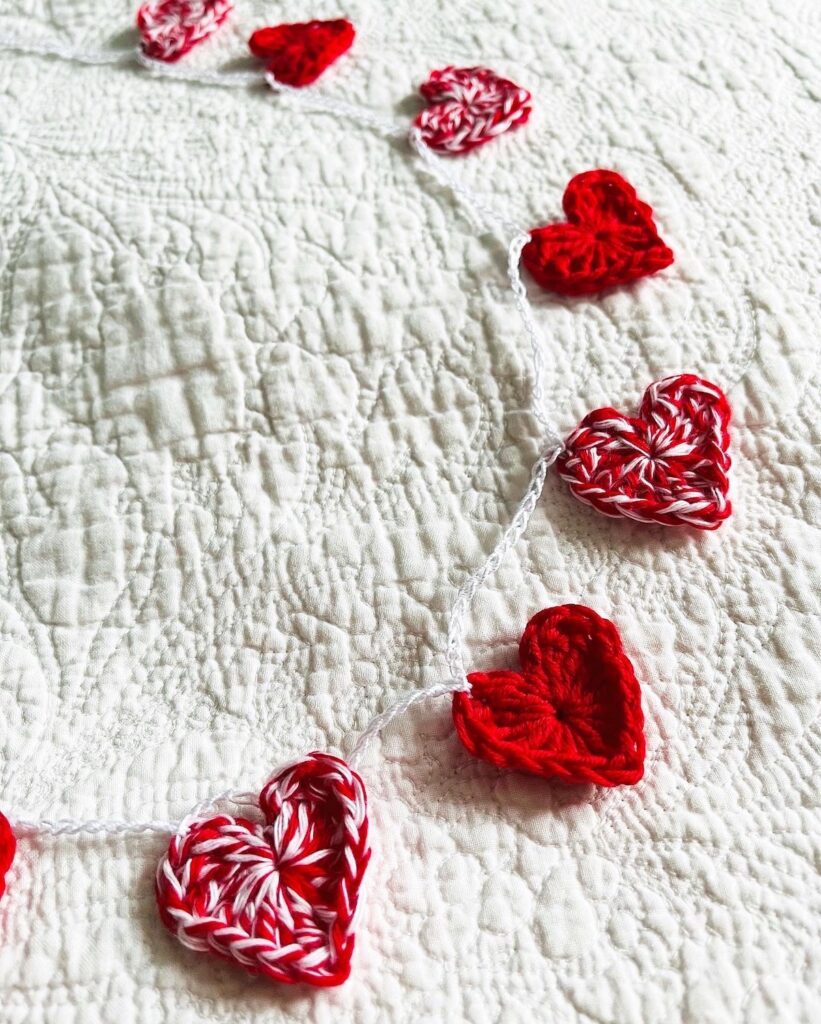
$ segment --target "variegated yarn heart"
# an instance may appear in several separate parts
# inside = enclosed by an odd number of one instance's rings
[[[137,26],[142,38],[142,50],[147,57],[168,63],[177,61],[194,47],[209,37],[225,20],[233,9],[233,0],[156,0],[142,5],[137,14]]]
[[[417,116],[414,123],[424,141],[429,148],[448,154],[465,153],[492,140],[502,134],[527,122],[531,113],[531,95],[527,90],[483,67],[456,68],[449,66],[432,72],[429,78],[420,88],[420,92],[430,105]]]
[[[325,753],[315,752],[279,771],[264,787],[258,799],[264,821],[256,822],[224,815],[184,822],[159,866],[156,881],[157,902],[163,922],[188,949],[214,954],[279,982],[334,986],[348,978],[354,945],[354,923],[360,887],[370,857],[366,794],[362,779],[340,759]]]
[[[731,410],[725,394],[716,385],[689,373],[654,382],[644,393],[638,417],[629,417],[609,407],[591,411],[565,441],[565,449],[556,461],[559,474],[576,497],[608,516],[628,518],[640,522],[714,530],[732,513],[728,496],[731,459],[728,453]]]

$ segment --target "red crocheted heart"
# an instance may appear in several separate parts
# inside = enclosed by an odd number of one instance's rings
[[[137,26],[142,38],[142,48],[145,55],[153,59],[171,63],[176,61],[209,36],[220,26],[233,9],[233,0],[153,0],[140,6],[137,17]]]
[[[315,752],[279,771],[262,790],[259,800],[263,823],[223,815],[184,822],[158,869],[156,883],[158,907],[164,923],[186,947],[198,951],[209,952],[280,982],[334,986],[348,978],[354,945],[354,920],[361,883],[370,857],[366,795],[362,779],[341,760],[326,753]]]
[[[581,295],[593,293],[655,273],[673,262],[675,256],[658,235],[653,219],[651,207],[639,200],[633,187],[617,173],[609,170],[594,170],[579,174],[570,181],[564,193],[563,206],[567,221],[534,229],[522,253],[523,263],[535,281],[545,289],[566,295]]]
[[[610,517],[623,516],[640,522],[714,530],[732,513],[728,498],[730,459],[728,452],[731,409],[724,393],[716,385],[691,374],[682,374],[653,383],[645,391],[637,419],[628,417],[609,407],[590,412],[568,438],[555,466],[576,497]]]
[[[429,79],[420,87],[420,92],[430,105],[418,115],[414,122],[424,141],[431,148],[448,154],[461,154],[486,143],[507,131],[526,123],[531,113],[531,94],[525,89],[483,67],[457,68],[450,66],[430,73]]]
[[[14,834],[8,821],[2,813],[0,813],[0,897],[2,897],[5,891],[5,876],[13,862],[16,850],[16,840]]]
[[[249,41],[249,48],[254,55],[266,61],[266,69],[281,83],[295,87],[305,86],[313,82],[334,62],[351,47],[355,37],[355,27],[345,19],[323,21],[315,20],[305,23],[283,24],[254,31]]]
[[[639,684],[614,624],[584,606],[572,604],[545,609],[531,619],[522,636],[519,649],[521,670],[470,674],[471,691],[454,693],[452,712],[458,736],[469,752],[499,768],[514,769],[569,783],[592,783],[604,786],[638,783],[643,774],[645,746]]]

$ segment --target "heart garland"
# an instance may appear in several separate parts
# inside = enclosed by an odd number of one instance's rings
[[[522,253],[523,264],[536,282],[547,290],[570,296],[590,294],[653,274],[672,263],[675,256],[658,235],[650,206],[639,200],[633,187],[615,171],[593,170],[576,175],[567,186],[563,198],[566,221],[533,229]]]
[[[266,69],[279,82],[294,87],[303,87],[312,83],[333,63],[352,46],[355,36],[354,26],[345,19],[323,21],[315,20],[304,23],[284,24],[260,29],[254,32],[249,40],[249,48],[254,55],[266,62]]]
[[[716,385],[689,373],[657,380],[645,390],[637,418],[631,418],[609,407],[591,411],[565,441],[565,448],[555,463],[559,474],[576,497],[609,517],[622,516],[639,522],[713,530],[731,515],[732,505],[728,499],[730,459],[728,452],[731,410],[726,396]]]
[[[5,877],[14,860],[16,849],[16,840],[14,834],[8,821],[2,813],[0,813],[0,898],[5,891]]]
[[[156,894],[161,920],[186,948],[234,961],[247,970],[287,984],[303,982],[322,987],[339,985],[348,978],[354,945],[354,921],[360,887],[370,857],[366,793],[361,777],[337,757],[316,751],[279,771],[263,788],[259,800],[263,823],[225,815],[184,821],[159,866],[156,878]]]
[[[428,148],[452,155],[465,153],[492,140],[498,136],[527,122],[532,110],[531,95],[527,90],[483,67],[456,68],[450,66],[433,71],[427,81],[420,86],[420,92],[430,105],[417,116],[414,123]]]
[[[137,15],[137,27],[142,39],[142,50],[147,57],[168,63],[174,63],[217,30],[233,9],[233,0],[154,0],[141,5]]]
[[[471,691],[453,694],[452,713],[457,735],[469,753],[497,767],[522,771],[568,783],[592,783],[607,787],[638,782],[643,776],[645,751],[640,690],[632,664],[626,656],[616,626],[585,606],[569,604],[542,610],[528,622],[519,645],[520,672],[498,671],[470,674]]]
[[[194,814],[181,824],[90,821],[33,822],[56,834],[176,831],[156,874],[156,898],[163,923],[187,948],[216,955],[280,982],[333,986],[348,978],[355,939],[354,924],[361,886],[370,857],[366,792],[360,776],[338,757],[317,751],[277,772],[258,795],[261,822],[220,814],[208,818]],[[645,748],[639,684],[615,626],[584,606],[566,605],[541,611],[529,621],[520,643],[521,671],[473,673],[469,692],[461,689],[464,673],[455,669],[450,681],[402,698],[373,719],[354,748],[354,760],[379,731],[418,700],[454,691],[452,712],[457,734],[468,751],[498,767],[521,770],[570,783],[635,784],[643,775]],[[555,464],[575,495],[608,515],[713,530],[731,513],[728,492],[730,408],[719,387],[692,375],[679,375],[649,385],[635,420],[606,407],[589,414],[568,439]],[[567,221],[533,230],[521,258],[538,284],[564,294],[579,295],[635,280],[671,264],[673,255],[656,232],[651,209],[615,171],[595,170],[572,178],[562,199]],[[530,93],[486,68],[446,68],[433,72],[420,91],[430,104],[413,123],[424,144],[443,153],[464,153],[527,121],[531,112]],[[268,27],[255,32],[248,44],[278,82],[307,86],[352,45],[356,31],[341,19]],[[218,28],[232,9],[232,0],[156,0],[141,6],[137,18],[146,57],[173,63]],[[547,452],[505,536],[477,574],[466,582],[455,605],[466,602],[526,525],[552,454]],[[17,843],[8,820],[0,813],[0,897]],[[510,272],[513,291],[525,302],[517,261]],[[448,649],[458,642],[461,610],[452,620]],[[519,254],[522,239],[515,238],[509,252]]]

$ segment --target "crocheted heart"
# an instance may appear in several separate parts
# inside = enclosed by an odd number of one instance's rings
[[[8,821],[2,813],[0,813],[0,897],[2,897],[5,891],[5,876],[12,864],[16,850],[16,840],[14,834]]]
[[[514,769],[569,783],[592,783],[606,787],[639,782],[643,774],[645,746],[639,684],[614,624],[584,606],[570,604],[542,610],[530,620],[521,639],[519,653],[521,670],[470,674],[471,691],[454,693],[452,712],[458,736],[469,752],[499,768]]]
[[[137,26],[142,38],[142,48],[145,55],[153,59],[171,63],[176,61],[209,36],[223,23],[233,8],[233,0],[157,0],[143,4],[138,10]]]
[[[465,153],[488,142],[507,131],[526,123],[531,113],[531,95],[527,90],[483,67],[457,68],[450,66],[432,72],[429,78],[420,88],[420,92],[430,105],[418,115],[414,123],[428,147],[444,153],[457,154]]]
[[[576,175],[567,186],[562,201],[567,221],[534,229],[522,253],[523,263],[536,282],[544,288],[561,294],[574,296],[593,293],[655,273],[673,262],[675,256],[658,235],[650,206],[639,200],[633,187],[617,173],[609,170],[593,170]]]
[[[728,498],[730,459],[728,452],[731,409],[724,393],[714,384],[688,373],[652,383],[645,391],[637,418],[628,417],[609,407],[590,412],[568,438],[555,466],[576,497],[610,517],[623,516],[640,522],[714,530],[732,513]]]
[[[254,31],[249,41],[249,48],[254,55],[266,61],[266,69],[278,82],[295,87],[302,87],[313,82],[334,62],[351,47],[355,37],[355,27],[345,19],[323,21],[315,20],[305,23],[283,24]]]
[[[326,753],[315,752],[279,771],[263,788],[259,800],[263,822],[255,822],[226,815],[184,821],[159,866],[156,881],[157,902],[163,922],[185,946],[193,950],[212,953],[279,982],[334,986],[348,978],[354,945],[354,918],[362,879],[370,857],[366,796],[362,779],[341,760]]]

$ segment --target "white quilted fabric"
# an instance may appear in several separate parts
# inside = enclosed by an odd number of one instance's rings
[[[563,430],[602,403],[630,409],[651,379],[691,369],[725,386],[734,405],[735,515],[717,534],[693,535],[605,520],[572,500],[552,473],[528,535],[476,603],[467,662],[478,669],[513,664],[518,635],[531,614],[548,604],[581,600],[617,621],[643,684],[649,749],[646,779],[632,790],[564,789],[472,761],[453,738],[447,702],[434,702],[392,727],[365,764],[377,844],[351,981],[337,991],[283,990],[185,950],[165,933],[153,909],[152,874],[164,843],[158,838],[23,840],[0,910],[0,1024],[226,1024],[260,1022],[648,1024],[818,1021],[821,978],[819,775],[819,352],[821,6],[776,0],[554,0],[549,4],[351,0],[344,10],[360,28],[356,48],[316,89],[410,119],[415,87],[435,65],[486,63],[534,91],[535,116],[530,126],[452,166],[474,190],[528,227],[559,216],[562,189],[574,173],[600,165],[620,170],[652,205],[678,261],[660,277],[598,300],[566,302],[532,294],[550,368],[545,393]],[[41,816],[177,818],[209,792],[260,785],[280,762],[314,748],[346,750],[366,721],[399,694],[443,678],[446,617],[457,587],[493,546],[525,486],[540,440],[529,405],[528,351],[505,280],[503,240],[477,228],[402,144],[258,91],[156,81],[135,67],[92,67],[3,51],[0,75],[0,806]],[[131,47],[134,0],[6,0],[0,35],[89,50]],[[264,22],[339,15],[334,2],[238,3],[233,22],[190,58],[189,67],[245,66],[244,38]]]

